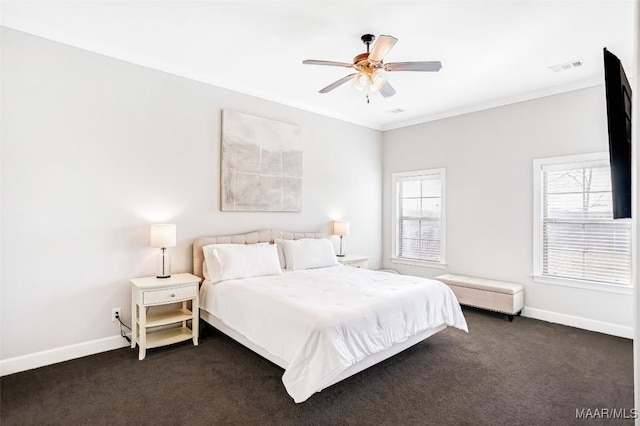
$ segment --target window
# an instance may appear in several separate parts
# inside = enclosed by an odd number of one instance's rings
[[[392,174],[393,199],[395,204],[392,214],[392,245],[392,260],[395,262],[444,268],[445,264],[444,249],[444,205],[445,169],[432,169],[420,171],[397,173]]]
[[[610,170],[607,153],[534,160],[534,277],[536,281],[615,291],[615,287],[631,286],[631,222],[626,220],[613,220]]]

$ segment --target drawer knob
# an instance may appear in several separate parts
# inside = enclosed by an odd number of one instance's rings
[[[175,293],[173,293],[172,292],[171,297],[175,297]]]

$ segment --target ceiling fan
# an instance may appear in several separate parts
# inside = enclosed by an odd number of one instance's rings
[[[384,98],[393,96],[396,92],[387,80],[384,72],[405,71],[432,72],[438,72],[442,66],[441,61],[397,62],[384,64],[383,58],[388,53],[398,40],[394,37],[387,35],[381,35],[370,50],[371,43],[375,40],[375,36],[371,34],[363,34],[360,39],[366,46],[367,52],[355,56],[352,63],[318,60],[304,60],[303,64],[334,66],[349,68],[354,68],[357,72],[348,75],[321,89],[318,93],[327,93],[352,79],[355,88],[365,92],[367,103],[369,103],[369,93],[379,91]]]

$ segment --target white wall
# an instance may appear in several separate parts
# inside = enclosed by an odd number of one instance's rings
[[[432,277],[445,272],[441,270],[401,265],[390,262],[391,234],[391,172],[446,167],[447,188],[446,223],[447,272],[518,282],[525,285],[525,314],[545,319],[623,335],[631,338],[633,327],[633,296],[534,283],[530,276],[532,269],[532,159],[604,151],[608,150],[604,88],[600,86],[385,132],[383,138],[383,266],[397,269],[404,273]]]
[[[192,270],[191,242],[198,236],[240,233],[268,227],[296,231],[329,231],[329,220],[342,217],[352,221],[347,244],[348,252],[369,255],[372,268],[380,265],[381,241],[381,136],[380,132],[141,67],[3,28],[2,33],[2,127],[1,340],[1,357],[5,373],[26,356],[23,367],[65,357],[65,353],[83,354],[124,344],[110,318],[111,308],[121,306],[126,316],[130,310],[129,278],[154,274],[155,249],[148,247],[149,223],[166,221],[178,224],[178,246],[171,250],[174,271]],[[236,213],[219,211],[221,109],[230,109],[301,126],[304,147],[303,208],[302,213]]]
[[[370,256],[370,264],[429,278],[445,271],[390,263],[390,178],[392,172],[437,167],[447,168],[447,271],[521,282],[526,286],[526,305],[531,315],[553,313],[551,320],[575,320],[588,327],[600,323],[624,335],[633,327],[633,297],[533,283],[529,275],[532,270],[532,159],[607,150],[604,96],[601,86],[381,133],[314,114],[116,60],[3,28],[1,35],[1,204],[0,373],[36,366],[126,344],[109,318],[112,307],[122,307],[125,315],[129,315],[129,278],[153,274],[156,251],[148,247],[148,224],[167,220],[178,225],[178,247],[172,248],[173,271],[191,271],[191,241],[198,236],[236,233],[269,227],[300,231],[328,231],[330,218],[344,217],[352,221],[347,251]],[[304,141],[304,203],[302,213],[232,213],[219,211],[220,116],[224,108],[300,125]]]

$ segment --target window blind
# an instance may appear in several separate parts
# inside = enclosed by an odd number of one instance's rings
[[[434,261],[438,262],[442,260],[442,179],[440,173],[401,177],[397,182],[398,205],[397,242],[397,256],[406,259],[429,261]]]
[[[542,274],[547,276],[625,285],[630,285],[631,259],[631,236],[630,221],[613,221],[610,172],[609,165],[605,162],[599,162],[589,165],[554,164],[542,167],[543,192],[542,197],[543,218],[542,229]]]

